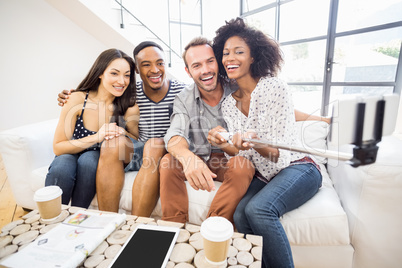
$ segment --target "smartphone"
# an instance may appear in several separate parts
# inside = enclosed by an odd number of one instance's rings
[[[356,142],[356,133],[357,129],[362,128],[362,141],[369,141],[376,138],[376,131],[382,130],[381,136],[385,136],[390,135],[394,131],[398,112],[399,96],[396,94],[389,94],[391,95],[377,96],[369,96],[359,97],[353,96],[335,101],[333,104],[333,110],[330,134],[329,137],[329,145],[335,145],[352,144]],[[376,123],[376,119],[378,111],[378,101],[385,101],[385,107],[382,114],[383,121]],[[358,119],[358,104],[365,103],[363,118]]]
[[[133,232],[117,254],[109,266],[112,268],[133,267],[162,268],[166,267],[180,231],[180,229],[176,227],[172,227],[140,224]]]

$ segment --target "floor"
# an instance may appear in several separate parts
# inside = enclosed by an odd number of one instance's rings
[[[28,212],[25,211],[20,207],[16,205],[15,200],[12,193],[10,185],[8,181],[6,171],[0,154],[0,230],[4,226],[11,222],[19,219]]]

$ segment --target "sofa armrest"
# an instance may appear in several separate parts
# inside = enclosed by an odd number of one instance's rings
[[[12,191],[17,204],[23,207],[31,208],[31,203],[26,203],[27,197],[23,194],[34,191],[31,187],[30,178],[33,170],[50,164],[54,157],[52,145],[54,134],[58,119],[51,119],[53,120],[44,121],[7,130],[0,132],[0,153],[2,157]]]
[[[328,160],[328,170],[346,213],[348,217],[351,241],[355,249],[354,262],[354,267],[399,267],[402,262],[402,256],[400,252],[400,241],[402,241],[402,233],[400,229],[402,225],[402,210],[400,206],[402,202],[402,141],[394,136],[387,136],[379,144],[379,149],[376,162],[370,165],[354,168],[346,163],[333,160]],[[352,146],[343,146],[339,150],[350,153]]]

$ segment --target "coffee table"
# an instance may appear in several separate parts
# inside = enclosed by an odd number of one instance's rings
[[[244,267],[257,268],[261,267],[262,245],[262,237],[253,235],[245,235],[235,232],[231,240],[227,265],[221,266],[213,266],[205,261],[202,238],[200,234],[200,226],[191,224],[184,224],[159,220],[153,218],[139,217],[131,215],[127,215],[126,222],[104,240],[86,259],[80,267],[95,267],[99,268],[108,267],[110,263],[137,225],[142,224],[173,226],[181,228],[180,233],[175,246],[172,252],[167,268],[171,268],[175,267],[179,268],[196,267],[200,268],[219,267],[228,267],[237,268]],[[62,213],[58,218],[53,221],[46,223],[41,220],[38,211],[34,210],[22,217],[22,219],[12,222],[2,228],[0,235],[0,260],[18,251],[41,235],[52,229],[69,216],[83,208],[73,207],[63,205]]]

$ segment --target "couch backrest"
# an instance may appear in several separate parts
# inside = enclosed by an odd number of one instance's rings
[[[327,138],[329,131],[330,126],[328,123],[321,121],[296,121],[296,126],[298,133],[299,140],[300,140],[303,147],[309,149],[314,152],[314,149],[318,149],[327,150]],[[322,164],[326,163],[327,159],[323,157],[313,156],[315,160]]]

